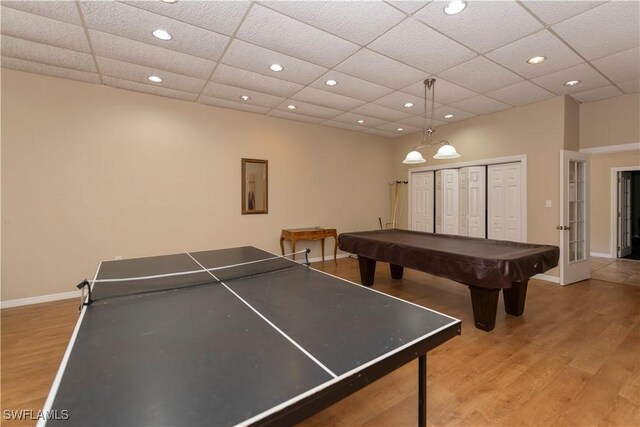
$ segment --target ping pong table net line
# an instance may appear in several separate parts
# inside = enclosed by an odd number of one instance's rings
[[[305,254],[305,261],[300,263],[291,260],[296,266],[302,265],[309,266],[310,264],[308,256],[311,250],[307,248],[300,251],[290,253],[246,262],[196,270],[143,276],[135,276],[123,278],[84,280],[79,283],[76,287],[81,290],[81,298],[80,310],[85,306],[91,305],[94,301],[92,297],[92,288],[95,284],[139,281],[143,281],[199,274],[231,269],[246,266],[282,259],[288,259],[287,257],[303,253]],[[141,294],[167,291],[192,287],[206,284],[223,282],[223,279],[217,279],[213,282],[210,281],[183,286],[176,286],[175,288],[165,287],[143,291],[133,294]],[[284,269],[291,268],[294,264],[270,270],[260,271],[256,273],[241,275],[236,277],[224,279],[226,281],[266,274]],[[131,293],[117,296],[124,296],[133,295]]]

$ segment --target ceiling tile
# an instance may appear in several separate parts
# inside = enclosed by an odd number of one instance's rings
[[[344,111],[348,111],[361,105],[365,104],[365,101],[360,100],[329,92],[311,87],[306,87],[294,95],[291,99],[302,101],[321,106],[327,107]]]
[[[202,79],[207,79],[215,67],[215,62],[192,56],[182,53],[143,43],[110,34],[97,31],[89,30],[90,38],[96,55],[109,58],[154,68],[166,70],[175,73]]]
[[[556,71],[568,68],[584,62],[580,57],[555,36],[546,30],[542,31],[524,38],[486,54],[486,56],[502,65],[508,69],[517,73],[527,78],[533,78]],[[535,56],[545,56],[546,60],[539,64],[528,64],[526,61]]]
[[[327,71],[326,68],[267,49],[235,39],[230,45],[222,60],[223,63],[236,67],[300,84],[309,84]],[[273,72],[269,70],[269,65],[277,63],[284,67],[283,71],[279,72]]]
[[[95,64],[91,55],[66,49],[33,42],[5,35],[1,36],[2,55],[14,58],[72,69],[90,72],[96,72]]]
[[[594,89],[592,89],[587,91],[575,93],[570,96],[580,102],[591,102],[601,100],[607,98],[618,96],[623,94],[619,89],[612,85]]]
[[[444,36],[414,19],[408,17],[406,20],[376,40],[368,46],[370,49],[429,73],[437,73],[476,56],[474,52],[454,41]]]
[[[229,42],[231,38],[204,29],[118,2],[92,1],[82,1],[80,5],[88,28],[116,35],[163,48],[210,60],[218,60],[221,56]],[[156,29],[164,29],[174,37],[168,41],[161,41],[151,34]],[[133,21],[136,25],[130,25]]]
[[[331,127],[344,129],[354,131],[363,131],[367,129],[367,128],[360,126],[356,126],[345,123],[335,121],[331,120],[328,120],[321,123],[323,125]]]
[[[446,3],[437,1],[428,5],[415,14],[417,18],[450,37],[481,53],[500,47],[543,28],[541,24],[526,11],[515,2],[509,1],[470,1],[464,11],[456,15],[446,15],[443,10]]]
[[[578,1],[553,1],[527,0],[522,2],[527,8],[548,25],[551,25],[579,14],[600,5],[604,3],[604,1],[586,1],[582,0]]]
[[[204,86],[206,81],[201,79],[185,76],[158,69],[119,61],[108,58],[101,57],[97,57],[98,66],[102,75],[141,83],[149,85],[189,92],[198,94]],[[155,75],[163,79],[162,83],[152,83],[147,78],[152,75]]]
[[[330,119],[342,113],[342,111],[334,109],[311,104],[297,100],[290,99],[285,101],[275,108],[276,109],[284,112],[304,115],[309,116],[318,117],[326,119]],[[292,111],[287,108],[288,105],[295,105],[296,107],[295,111]]]
[[[406,0],[399,0],[397,1],[388,1],[386,2],[405,12],[410,14],[414,13],[429,3],[430,1]]]
[[[532,80],[532,81],[557,95],[576,93],[608,85],[610,83],[588,64],[580,64],[580,65],[564,70],[542,76]],[[580,84],[573,86],[564,86],[564,83],[572,80],[581,80]]]
[[[373,103],[397,110],[406,114],[415,115],[420,115],[424,113],[424,96],[420,97],[399,91],[397,91],[376,100]],[[434,107],[439,109],[442,105],[434,101]],[[428,98],[427,110],[431,109],[431,102]],[[403,107],[407,103],[412,103],[413,107]]]
[[[265,114],[269,112],[271,108],[248,104],[239,102],[231,101],[224,99],[218,99],[202,95],[198,98],[198,102],[200,103],[226,108],[261,114]]]
[[[498,100],[515,106],[519,106],[528,104],[554,97],[554,94],[528,81],[523,81],[514,85],[503,88],[487,93],[486,95]]]
[[[322,118],[292,113],[284,111],[276,110],[271,110],[267,115],[280,118],[298,121],[317,123],[324,121],[324,119]]]
[[[153,1],[142,1],[138,0],[122,2],[140,8],[212,31],[228,35],[232,35],[237,28],[243,17],[250,5],[250,1],[181,1],[171,4],[155,0]]]
[[[361,126],[366,128],[378,126],[386,123],[388,121],[351,112],[347,112],[333,118],[332,120],[348,124]],[[364,123],[360,124],[357,122],[360,120],[364,120]]]
[[[376,127],[376,129],[390,131],[388,132],[397,133],[401,135],[409,134],[422,131],[419,127],[411,126],[403,123],[397,122],[392,122]],[[402,129],[400,131],[397,129]]]
[[[366,49],[363,49],[358,52],[340,64],[335,69],[353,76],[395,89],[399,89],[425,77],[425,73],[421,71]]]
[[[333,67],[358,50],[360,46],[264,7],[256,5],[249,12],[236,34],[237,38],[253,44],[320,65],[328,67]]]
[[[460,110],[451,106],[445,106],[434,111],[434,116],[439,120],[449,123],[464,120],[475,116],[475,114]],[[455,116],[451,118],[444,118],[444,116],[452,113]]]
[[[286,81],[233,67],[223,64],[219,64],[212,75],[211,80],[216,82],[274,95],[286,98],[291,96],[305,87],[299,84]]]
[[[267,7],[273,9],[318,28],[361,45],[366,45],[404,19],[405,15],[384,2],[352,1],[305,1],[301,2],[289,1],[268,1],[262,3]]]
[[[632,80],[627,82],[619,83],[618,86],[626,93],[636,93],[640,91],[640,79],[635,79],[637,80]]]
[[[209,82],[205,88],[202,94],[209,97],[228,100],[234,102],[265,107],[273,108],[285,101],[285,98],[266,94],[217,83]],[[246,102],[241,101],[241,96],[247,95],[252,98]]]
[[[509,105],[492,99],[482,95],[458,102],[450,106],[479,115],[493,113],[499,111],[505,110],[512,107]]]
[[[69,1],[26,1],[22,0],[14,1],[9,1],[3,0],[2,5],[34,14],[54,19],[79,26],[82,25],[76,4],[75,2]]]
[[[392,109],[380,105],[369,103],[352,110],[353,113],[360,114],[381,119],[387,121],[395,121],[410,117],[410,114],[399,111]]]
[[[634,1],[611,1],[553,26],[552,29],[558,34],[584,57],[589,60],[605,57],[640,45],[640,19],[640,2]]]
[[[398,121],[398,123],[406,124],[420,129],[424,129],[425,125],[425,120],[424,116],[412,116],[412,117],[404,119]],[[431,125],[436,128],[445,124],[445,121],[436,120],[431,121]],[[434,113],[435,116],[435,110]]]
[[[444,79],[479,93],[483,93],[514,84],[523,80],[519,76],[498,65],[483,57],[477,57],[469,61],[446,71],[440,74]]]
[[[103,79],[104,84],[110,86],[128,90],[147,93],[160,96],[190,101],[196,101],[197,95],[192,93],[184,92],[166,88],[133,82],[125,80],[104,76]]]
[[[84,30],[81,26],[74,25],[41,16],[2,6],[0,14],[1,20],[0,29],[3,34],[36,42],[82,52],[91,53]]]
[[[437,78],[434,86],[435,90],[435,97],[437,103],[444,105],[477,96],[479,94],[449,82],[441,78]],[[408,93],[424,98],[424,81],[422,80],[402,89],[402,91]]]
[[[2,56],[0,62],[2,67],[22,71],[39,74],[94,83],[101,83],[97,73],[92,73],[65,68],[28,61]]]
[[[592,64],[607,77],[616,83],[619,83],[635,79],[640,76],[640,48],[634,48],[606,57],[591,62]]]
[[[392,89],[333,70],[331,70],[313,82],[310,86],[319,89],[366,101],[371,101],[394,91]],[[335,86],[328,86],[324,83],[330,79],[336,80],[339,83]]]

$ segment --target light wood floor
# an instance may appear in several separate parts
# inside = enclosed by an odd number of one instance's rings
[[[536,280],[530,282],[525,313],[520,319],[505,315],[501,300],[495,329],[488,334],[473,327],[469,293],[465,286],[406,269],[405,278],[399,282],[391,279],[386,264],[378,263],[375,288],[459,318],[463,321],[462,335],[431,352],[428,357],[428,424],[440,426],[593,426],[597,425],[640,426],[640,286],[593,279],[567,287]],[[77,300],[63,301],[2,310],[1,341],[2,349],[1,386],[2,409],[41,409],[77,318]],[[304,426],[410,426],[417,423],[417,362],[412,362],[304,422]],[[314,265],[315,267],[354,281],[359,281],[357,262],[349,258]],[[3,421],[3,425],[33,425],[34,422]],[[617,268],[608,263],[606,273]],[[621,268],[627,271],[626,262]]]

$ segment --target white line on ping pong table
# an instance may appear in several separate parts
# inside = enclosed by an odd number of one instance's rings
[[[289,336],[244,299],[230,288],[221,280],[199,262],[189,253],[186,254],[217,281],[225,287],[230,292],[235,296],[279,333],[319,366],[334,378],[339,377],[305,349],[292,338]]]

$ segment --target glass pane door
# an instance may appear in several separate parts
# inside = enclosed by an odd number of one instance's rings
[[[586,255],[585,230],[586,207],[585,198],[585,161],[570,160],[569,165],[569,263],[585,260]]]

